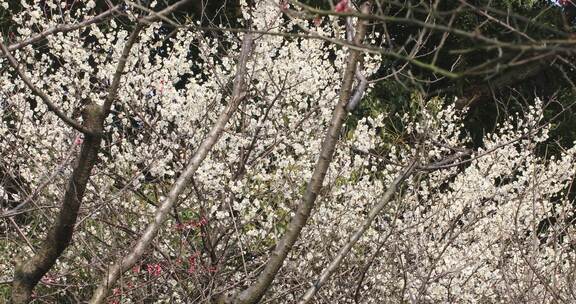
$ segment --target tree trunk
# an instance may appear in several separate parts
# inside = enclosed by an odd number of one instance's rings
[[[59,215],[37,253],[27,260],[20,263],[16,268],[13,282],[12,295],[12,303],[27,303],[31,300],[33,288],[55,263],[57,259],[68,246],[72,237],[79,209],[91,171],[96,162],[101,140],[100,136],[87,134],[82,145],[80,154],[67,187]],[[102,130],[102,124],[104,117],[102,108],[94,103],[85,108],[84,126],[95,134],[100,134]]]

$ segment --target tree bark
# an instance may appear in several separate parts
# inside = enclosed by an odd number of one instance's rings
[[[101,137],[96,135],[86,134],[77,163],[68,184],[59,215],[37,253],[27,260],[17,265],[13,281],[12,296],[12,303],[28,303],[31,299],[33,289],[41,279],[55,263],[57,259],[69,245],[73,234],[78,212],[92,168],[96,163]],[[101,133],[104,116],[101,106],[92,103],[85,108],[84,119],[84,126],[95,134]]]
[[[33,289],[41,279],[55,263],[58,258],[69,245],[73,234],[78,212],[92,169],[96,162],[102,137],[103,127],[105,118],[109,112],[112,102],[116,95],[119,85],[119,80],[124,70],[127,57],[143,26],[138,24],[130,36],[124,48],[115,72],[114,79],[103,106],[92,103],[86,106],[83,113],[84,123],[82,127],[85,138],[82,144],[81,151],[68,184],[59,215],[37,253],[27,260],[16,266],[11,297],[11,303],[28,303],[31,299]],[[29,85],[30,89],[36,94],[46,95],[38,90],[34,91],[34,87]],[[6,49],[5,54],[10,57]]]

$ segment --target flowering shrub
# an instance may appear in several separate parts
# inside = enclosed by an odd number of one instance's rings
[[[549,302],[553,299],[572,300],[571,285],[574,264],[572,199],[568,195],[574,173],[575,147],[556,156],[544,157],[535,152],[538,145],[547,139],[549,128],[542,120],[542,102],[499,125],[496,132],[484,136],[482,148],[472,150],[463,128],[461,112],[437,100],[427,103],[415,97],[414,106],[420,106],[418,114],[400,118],[412,143],[391,145],[383,140],[388,112],[364,118],[338,144],[312,216],[267,295],[269,301],[293,303],[330,261],[403,168],[414,159],[419,164],[325,287],[318,292],[320,301],[380,303],[385,302]],[[256,40],[248,67],[246,98],[194,176],[190,190],[183,195],[139,265],[124,274],[121,285],[111,292],[111,303],[154,302],[186,303],[205,301],[224,291],[250,285],[284,231],[311,176],[339,93],[348,49],[324,41],[278,35],[263,35]],[[157,21],[144,29],[129,55],[117,97],[105,122],[105,134],[75,228],[74,241],[42,283],[35,297],[55,302],[57,298],[86,299],[110,262],[125,254],[147,223],[154,221],[153,212],[168,194],[169,189],[226,105],[237,66],[243,33],[224,32],[210,37],[192,25],[173,33]],[[0,185],[3,212],[30,198],[25,218],[1,223],[0,280],[11,281],[17,257],[30,255],[52,220],[84,138],[57,118],[14,73],[0,73],[1,98],[8,101],[0,110],[1,173],[21,182],[18,192]],[[109,23],[47,36],[45,48],[29,45],[12,52],[29,78],[67,113],[81,121],[79,112],[88,99],[102,105],[130,29],[112,19]],[[288,5],[261,1],[253,10],[243,9],[243,22],[262,32],[288,33],[299,28],[330,38],[344,39],[344,26],[334,17],[316,20],[282,19]],[[94,0],[75,10],[52,1],[44,1],[51,10],[64,9],[62,14],[47,14],[38,1],[11,17],[20,26],[12,39],[19,42],[58,23],[72,23],[94,15]],[[379,68],[380,56],[363,54],[363,68],[369,76]],[[334,9],[338,12],[349,10],[348,1],[340,1]],[[125,17],[132,21],[141,16],[134,10],[128,10]]]

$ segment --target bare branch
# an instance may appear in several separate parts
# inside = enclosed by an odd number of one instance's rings
[[[542,43],[542,41],[532,42],[520,44],[516,43],[502,41],[494,38],[490,38],[476,32],[469,32],[453,27],[435,23],[431,23],[414,18],[410,18],[382,15],[373,14],[358,12],[337,12],[326,10],[317,9],[297,1],[291,0],[290,2],[302,8],[311,13],[326,16],[330,15],[339,16],[352,16],[361,19],[377,21],[388,22],[411,24],[417,25],[427,29],[451,33],[477,41],[483,42],[487,44],[486,49],[506,48],[521,51],[538,51],[554,49],[559,52],[564,52],[570,55],[574,53],[572,46],[575,42],[569,39],[557,41],[557,45],[550,43]]]

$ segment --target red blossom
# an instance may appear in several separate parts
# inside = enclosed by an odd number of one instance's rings
[[[198,220],[192,220],[185,222],[176,224],[174,229],[181,231],[181,230],[194,229],[201,227],[207,224],[208,220],[204,217],[202,217]]]
[[[82,134],[79,135],[75,138],[74,143],[76,145],[80,145],[84,142],[83,141],[84,138]]]
[[[218,270],[216,266],[210,266],[206,268],[207,272],[212,273],[214,273],[218,271]]]
[[[147,272],[151,275],[156,277],[161,275],[162,269],[161,265],[157,263],[155,264],[148,264],[147,267]]]
[[[187,271],[190,274],[195,273],[197,269],[197,259],[200,255],[200,252],[196,251],[190,256],[188,258],[189,267]]]
[[[335,12],[339,13],[342,12],[346,12],[348,8],[348,0],[340,0],[340,1],[335,7]]]

